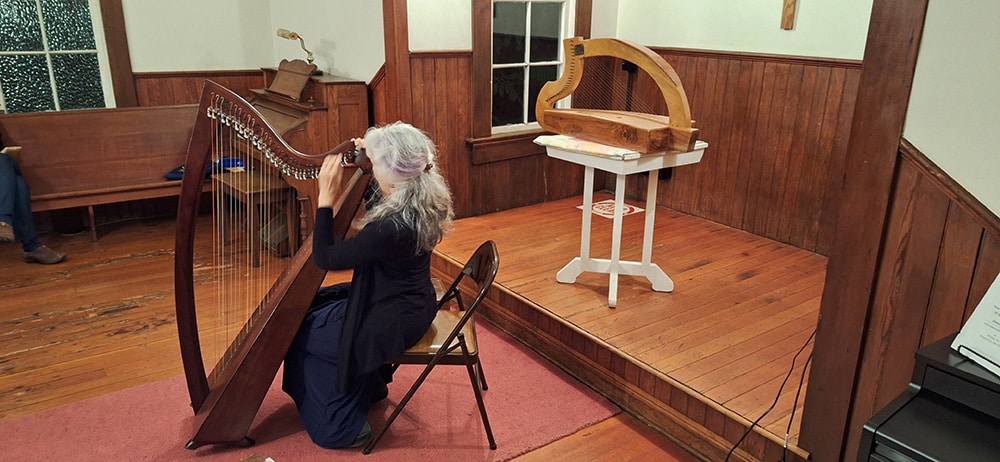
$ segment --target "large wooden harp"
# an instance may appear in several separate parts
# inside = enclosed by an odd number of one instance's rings
[[[212,266],[195,255],[205,247],[196,242],[196,229],[205,177],[198,174],[216,166],[221,152],[230,152],[234,147],[255,154],[281,172],[281,177],[296,189],[302,204],[302,220],[311,224],[317,187],[315,179],[325,156],[355,148],[349,140],[328,153],[313,155],[302,153],[289,146],[251,105],[224,87],[209,81],[204,86],[198,114],[190,140],[178,210],[175,263],[176,318],[183,365],[192,406],[195,413],[191,438],[186,446],[190,450],[206,444],[231,444],[248,446],[254,443],[247,435],[258,409],[309,306],[326,273],[312,262],[311,233],[285,266],[283,270],[259,301],[250,301],[251,313],[210,374],[206,375],[195,303],[212,304],[206,297],[196,297],[195,268]],[[346,191],[335,206],[335,233],[345,236],[361,204],[370,176],[357,169],[346,185]]]
[[[632,149],[640,153],[667,151],[691,152],[698,137],[698,130],[694,128],[686,95],[679,78],[671,66],[660,56],[647,48],[620,39],[602,38],[585,40],[579,37],[564,40],[566,64],[562,75],[557,80],[548,82],[541,88],[536,102],[535,113],[537,121],[543,129],[559,134],[568,135],[603,144]],[[662,115],[628,111],[578,108],[564,109],[555,107],[556,102],[572,94],[582,82],[585,59],[600,56],[613,57],[635,64],[650,76],[664,97],[668,115]]]

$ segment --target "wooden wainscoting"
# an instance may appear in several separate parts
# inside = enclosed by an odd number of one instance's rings
[[[250,95],[250,88],[264,88],[264,76],[260,69],[253,70],[201,71],[157,72],[135,73],[134,77],[139,106],[153,106],[187,104],[197,104],[201,96],[204,80],[212,80],[244,97]]]
[[[676,70],[686,90],[700,136],[710,144],[701,164],[674,169],[671,177],[660,181],[658,200],[661,205],[823,254],[828,251],[832,237],[838,190],[836,182],[841,177],[861,63],[850,61],[669,49],[656,49]],[[472,57],[468,52],[411,53],[412,123],[429,132],[438,144],[441,164],[455,193],[457,216],[473,216],[567,197],[581,193],[583,168],[552,160],[540,154],[475,165],[468,141],[471,137]],[[662,98],[645,77],[637,79],[634,98],[662,103]],[[629,179],[630,196],[643,197],[644,180]],[[604,102],[587,98],[591,104],[617,105],[609,91]],[[607,61],[604,65],[614,69],[620,79],[624,73],[616,63]],[[381,116],[377,103],[375,121]],[[378,88],[372,90],[378,101]]]
[[[840,60],[658,48],[657,52],[675,69],[683,84],[701,138],[710,144],[700,164],[674,169],[669,180],[662,180],[658,190],[658,204],[725,224],[802,248],[826,254],[831,244],[840,180],[843,170],[860,70],[860,62]],[[659,97],[659,109],[665,112],[662,98],[648,77],[640,75],[635,84],[635,98],[652,101]],[[646,181],[631,180],[630,185],[640,198]],[[623,79],[624,71],[615,70],[618,79]]]
[[[867,325],[849,425],[846,455],[856,455],[864,423],[905,389],[911,378],[916,350],[959,330],[970,315],[1000,271],[1000,220],[905,140],[901,148],[889,209],[888,223],[875,285],[874,298]]]

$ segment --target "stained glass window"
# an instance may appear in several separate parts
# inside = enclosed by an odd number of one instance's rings
[[[562,63],[560,53],[562,40],[570,11],[570,0],[494,0],[493,5],[492,43],[493,69],[492,124],[495,131],[518,130],[536,122],[534,111],[535,100],[542,85],[557,78]]]
[[[89,0],[0,0],[0,105],[10,113],[91,108],[106,106]]]

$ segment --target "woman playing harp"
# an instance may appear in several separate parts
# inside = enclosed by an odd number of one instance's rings
[[[341,194],[333,179],[325,182],[320,235],[320,260],[314,263],[312,226],[318,198],[317,176],[327,161],[327,178],[338,178],[341,172],[329,163],[342,158],[339,153],[356,148],[353,140],[343,143],[327,154],[311,155],[293,150],[254,108],[233,92],[213,82],[206,82],[188,149],[185,172],[212,172],[210,183],[199,174],[184,174],[178,208],[175,272],[176,321],[183,365],[194,416],[188,450],[211,444],[254,445],[247,432],[324,279],[327,268],[355,266],[355,288],[350,291],[351,329],[333,349],[358,358],[343,362],[343,383],[365,380],[367,360],[379,355],[364,343],[380,332],[367,322],[384,312],[378,304],[384,301],[371,291],[373,274],[387,271],[372,255],[355,260],[341,260],[337,254],[370,234],[363,231],[356,239],[344,240],[373,176],[357,167]],[[372,208],[367,227],[397,223],[416,228],[409,253],[425,258],[451,220],[451,200],[443,180],[433,167],[433,145],[421,134],[422,143],[400,144],[390,134],[405,130],[401,126],[385,132],[384,144],[370,140],[379,176],[388,192],[382,208]],[[299,222],[305,242],[290,259],[283,260],[281,274],[276,280],[257,275],[257,269],[267,269],[272,258],[262,258],[262,265],[251,264],[250,249],[257,247],[257,235],[226,226],[231,212],[253,207],[232,208],[229,201],[213,200],[211,227],[199,226],[202,194],[207,186],[215,196],[238,193],[263,184],[236,180],[262,177],[262,168],[237,173],[216,170],[212,167],[235,157],[272,165],[296,191],[302,208]],[[216,357],[216,366],[206,375],[206,367],[216,348],[232,338],[227,349]],[[392,332],[383,336],[391,343],[371,343],[390,353],[398,349]],[[425,284],[406,288],[423,295],[431,285],[428,271]],[[235,323],[242,309],[244,322],[233,338]],[[412,169],[418,169],[425,179],[415,180]],[[202,316],[198,316],[198,306],[207,307]],[[203,358],[203,342],[209,354]],[[241,243],[249,244],[248,249],[239,249]],[[397,324],[410,319],[394,318]],[[427,209],[437,214],[429,219]],[[414,210],[414,196],[420,206]],[[356,438],[359,428],[350,430]],[[257,220],[235,220],[251,223]]]
[[[368,202],[362,228],[352,238],[336,239],[332,231],[333,219],[332,205],[336,202],[343,171],[341,155],[328,157],[319,172],[320,187],[313,245],[313,260],[323,270],[353,269],[352,282],[320,289],[285,358],[283,388],[294,400],[308,434],[317,445],[328,448],[355,447],[365,443],[370,435],[367,414],[371,404],[387,395],[386,383],[392,378],[382,373],[381,364],[400,355],[422,337],[433,321],[436,310],[436,294],[430,278],[430,259],[433,249],[448,231],[453,217],[452,200],[446,183],[435,167],[435,147],[426,134],[410,125],[398,122],[384,127],[369,129],[364,138],[354,141],[367,155],[377,187]]]

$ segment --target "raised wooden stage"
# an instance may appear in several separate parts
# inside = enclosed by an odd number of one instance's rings
[[[621,276],[616,309],[608,307],[608,274],[583,273],[573,285],[556,282],[556,272],[580,253],[581,197],[576,197],[457,221],[454,231],[438,248],[434,271],[452,275],[483,240],[495,240],[502,260],[495,286],[483,310],[483,315],[704,460],[723,460],[734,443],[774,402],[784,379],[788,378],[772,411],[762,418],[730,460],[779,460],[791,416],[787,460],[806,459],[808,454],[796,446],[805,386],[795,403],[817,321],[826,268],[826,257],[714,223],[660,208],[656,213],[652,262],[659,265],[677,284],[672,293],[653,292],[645,277]],[[625,216],[622,238],[622,260],[640,260],[644,214]],[[612,219],[593,217],[591,257],[609,258]],[[595,202],[612,196],[595,194]]]

